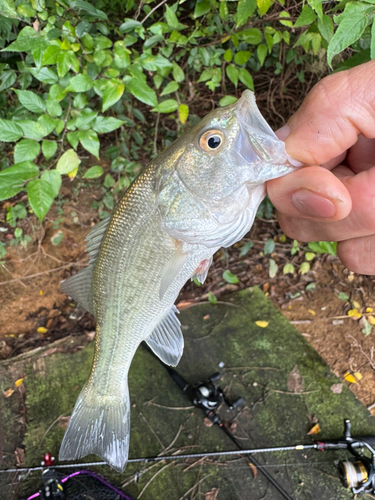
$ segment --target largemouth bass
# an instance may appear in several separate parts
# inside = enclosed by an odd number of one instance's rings
[[[213,111],[160,155],[138,176],[119,201],[112,215],[95,226],[88,235],[87,250],[91,257],[89,266],[63,283],[62,289],[96,317],[95,353],[91,373],[78,398],[60,449],[59,460],[72,460],[95,452],[116,470],[123,471],[128,458],[130,419],[130,405],[128,387],[128,370],[139,344],[143,341],[167,364],[176,366],[182,355],[184,343],[174,304],[179,292],[188,279],[196,277],[203,283],[215,252],[222,246],[227,247],[241,239],[251,228],[258,207],[265,195],[265,182],[293,171],[299,164],[287,155],[283,142],[277,138],[258,110],[253,93],[247,89],[235,104]]]

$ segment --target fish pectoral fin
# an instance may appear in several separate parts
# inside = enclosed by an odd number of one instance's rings
[[[181,325],[176,315],[179,311],[174,305],[168,314],[157,326],[152,333],[145,341],[155,354],[167,365],[176,366],[180,360],[183,353],[184,341],[181,329]]]
[[[206,259],[200,263],[200,264],[191,278],[192,281],[196,278],[202,285],[206,280],[209,268],[211,266],[213,259],[213,257],[209,258],[211,259]]]
[[[161,286],[160,284],[159,296],[160,300],[162,300],[166,292],[183,267],[188,257],[188,253],[182,253],[180,247],[182,246],[178,243],[176,250],[171,259],[164,267],[162,273]]]

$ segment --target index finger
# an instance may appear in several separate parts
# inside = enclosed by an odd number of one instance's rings
[[[285,127],[279,131],[281,137],[286,137],[285,141],[287,153],[297,160],[309,165],[322,164],[342,154],[354,144],[355,144],[360,133],[369,138],[375,138],[375,87],[373,83],[375,75],[375,61],[371,61],[346,71],[340,72],[322,79],[310,92],[299,109],[290,119]]]

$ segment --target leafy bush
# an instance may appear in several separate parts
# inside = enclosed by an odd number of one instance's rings
[[[104,170],[98,164],[86,170],[79,167],[86,152],[100,160],[100,137],[116,131],[115,145],[106,148],[105,156],[111,160],[111,173],[104,178],[104,187],[123,191],[140,170],[139,151],[146,149],[150,156],[157,149],[145,144],[141,129],[146,127],[145,113],[154,113],[157,121],[161,114],[167,114],[175,121],[178,134],[188,121],[191,104],[200,92],[222,105],[234,102],[237,87],[254,89],[253,76],[264,69],[279,75],[283,64],[295,64],[297,77],[303,82],[305,66],[327,55],[328,64],[332,65],[335,56],[351,46],[344,56],[335,58],[339,70],[375,57],[375,38],[372,27],[374,0],[322,4],[322,0],[309,0],[303,5],[288,1],[256,0],[222,1],[210,0],[175,2],[97,0],[89,3],[84,0],[0,0],[0,141],[4,142],[0,170],[0,200],[6,200],[26,190],[29,205],[41,222],[61,190],[62,176],[73,178],[78,175],[84,183],[101,176]],[[9,213],[9,221],[13,227],[24,213],[21,205],[16,205]],[[108,191],[105,206],[110,209],[114,202]]]

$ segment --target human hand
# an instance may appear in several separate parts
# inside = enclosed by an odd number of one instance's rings
[[[309,165],[281,178],[267,182],[268,195],[278,211],[278,219],[281,227],[288,236],[299,241],[338,241],[337,250],[340,260],[352,271],[365,274],[375,274],[375,62],[371,62],[324,78],[312,89],[297,112],[293,115],[285,126],[277,132],[278,137],[285,141],[287,153],[295,159]]]

